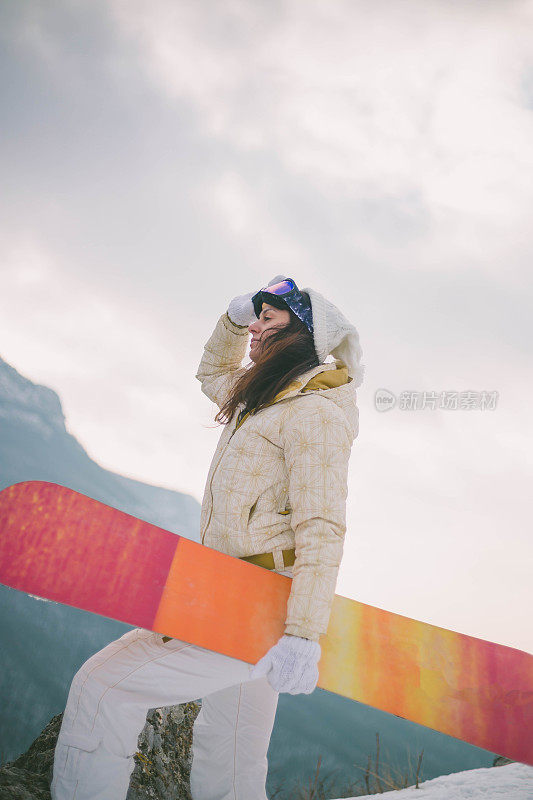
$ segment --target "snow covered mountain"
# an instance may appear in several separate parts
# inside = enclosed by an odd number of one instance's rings
[[[57,393],[48,387],[34,384],[0,358],[0,489],[23,480],[45,480],[63,485],[147,521],[195,540],[199,540],[200,507],[198,501],[191,496],[134,480],[102,468],[90,458],[78,441],[66,430],[64,413]]]
[[[383,760],[403,766],[424,748],[422,776],[428,778],[459,770],[490,766],[495,755],[418,725],[318,689],[310,695],[281,695],[269,752],[269,793],[274,793],[278,782],[307,780],[314,774],[318,757],[322,757],[321,776],[331,776],[331,796],[342,792],[349,780],[359,778],[369,755],[374,753],[376,731],[380,733]],[[57,483],[174,532],[198,540],[200,505],[193,497],[135,481],[105,469],[92,460],[73,435],[67,431],[59,397],[51,388],[34,384],[0,358],[0,489],[24,480],[44,480]],[[23,753],[53,715],[63,711],[72,676],[88,657],[132,627],[76,609],[45,601],[0,585],[0,761],[8,761]]]

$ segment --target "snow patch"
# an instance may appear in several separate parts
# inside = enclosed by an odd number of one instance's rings
[[[389,794],[392,800],[408,800],[412,798],[418,800],[531,800],[533,796],[533,767],[517,762],[503,766],[475,769],[442,776],[420,783],[418,790],[413,786],[402,790],[368,795],[364,796],[365,800],[383,798],[385,794]],[[345,800],[357,800],[355,798]]]
[[[28,592],[28,596],[33,598],[42,602],[50,603],[51,602],[55,602],[57,605],[57,602],[44,598],[39,597],[29,593]]]

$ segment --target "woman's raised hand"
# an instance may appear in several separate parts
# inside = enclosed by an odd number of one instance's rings
[[[233,323],[244,328],[248,326],[257,319],[255,313],[254,307],[251,299],[259,290],[255,290],[251,292],[234,298],[229,304],[227,312],[230,319]],[[286,276],[278,275],[266,285],[271,286],[286,279]]]

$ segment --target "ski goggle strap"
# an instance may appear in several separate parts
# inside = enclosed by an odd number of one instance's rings
[[[252,297],[255,313],[259,319],[263,302],[268,302],[268,295],[273,295],[283,301],[299,318],[307,327],[310,332],[313,333],[313,327],[312,310],[310,306],[302,295],[293,279],[288,278],[278,283],[267,287],[263,287]]]

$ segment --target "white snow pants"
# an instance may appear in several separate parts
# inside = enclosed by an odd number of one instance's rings
[[[191,781],[192,800],[267,800],[265,785],[268,767],[267,754],[279,696],[264,677],[250,680],[251,664],[174,638],[164,642],[161,634],[136,627],[86,660],[73,678],[55,751],[51,792],[52,800],[126,800],[138,737],[144,726],[148,709],[179,704],[202,698],[202,705],[193,727]],[[290,568],[279,574],[293,575]]]

